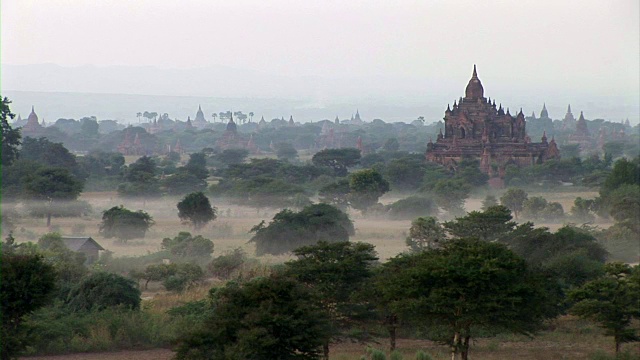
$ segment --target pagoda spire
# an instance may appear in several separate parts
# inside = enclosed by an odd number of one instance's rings
[[[477,75],[476,64],[474,64],[473,72],[472,77],[473,77],[477,78],[478,77]]]

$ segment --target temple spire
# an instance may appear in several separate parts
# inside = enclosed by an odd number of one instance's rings
[[[478,78],[477,77],[477,75],[476,64],[474,64],[473,73],[472,77]]]

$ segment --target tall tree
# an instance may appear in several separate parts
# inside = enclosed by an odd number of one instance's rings
[[[573,290],[569,294],[569,300],[574,303],[570,311],[571,313],[596,322],[605,330],[605,334],[614,337],[616,356],[620,353],[620,347],[623,342],[640,341],[637,330],[630,326],[633,319],[640,319],[640,266],[636,265],[632,268],[628,265],[620,263],[610,263],[605,266],[606,275],[586,283],[582,286]]]
[[[21,137],[20,130],[12,128],[8,121],[14,118],[14,114],[10,110],[9,105],[11,102],[5,96],[0,102],[0,112],[1,160],[2,167],[9,166],[18,158],[19,152],[19,147],[21,143]]]
[[[503,331],[529,334],[539,326],[546,317],[553,315],[552,299],[548,297],[545,287],[546,280],[528,270],[525,261],[500,244],[480,241],[476,239],[455,239],[444,243],[443,248],[409,255],[400,255],[383,265],[385,270],[393,272],[395,283],[389,283],[384,291],[390,294],[388,298],[397,300],[391,302],[391,306],[407,321],[414,321],[441,326],[443,330],[443,342],[451,346],[452,358],[460,354],[464,360],[468,358],[470,340],[481,331],[492,333]]]
[[[209,297],[214,309],[202,325],[180,339],[177,349],[176,360],[212,359],[262,359],[266,360],[287,359],[317,359],[322,345],[331,335],[328,315],[318,304],[318,297],[304,285],[289,278],[275,275],[270,277],[262,277],[244,283],[230,282],[223,287],[211,291]]]
[[[361,157],[360,149],[352,148],[344,148],[340,149],[325,149],[313,155],[312,159],[313,165],[319,166],[328,167],[334,170],[334,175],[340,177],[346,176],[348,172],[348,168],[352,167],[358,164]]]
[[[47,213],[47,226],[50,226],[53,203],[60,200],[75,200],[79,195],[83,188],[83,183],[74,176],[65,168],[42,168],[27,180],[26,187],[27,191],[35,198],[41,200],[48,201],[49,205]]]
[[[378,203],[378,199],[383,195],[390,190],[389,183],[382,176],[379,172],[373,169],[366,169],[355,172],[351,175],[349,180],[350,192],[350,203],[353,208],[360,210],[364,213],[372,206]]]
[[[523,209],[524,203],[528,199],[528,194],[524,190],[517,188],[509,188],[500,198],[500,203],[510,209],[514,214],[517,221],[518,216]]]
[[[181,201],[176,205],[179,211],[178,215],[181,220],[191,222],[196,229],[200,229],[209,222],[216,219],[216,208],[211,206],[209,199],[201,192],[195,192],[189,194]]]
[[[471,187],[463,181],[459,179],[443,179],[436,182],[432,190],[435,196],[436,201],[440,207],[447,211],[452,215],[459,215],[464,213],[464,203],[471,190]]]
[[[409,231],[409,235],[406,240],[406,243],[413,252],[418,252],[428,250],[440,245],[446,238],[446,235],[442,225],[437,222],[435,218],[431,217],[419,217],[412,221],[411,227]]]
[[[0,308],[2,327],[0,331],[0,359],[5,360],[16,358],[25,347],[26,331],[23,323],[24,317],[48,303],[55,288],[55,272],[52,266],[46,263],[41,256],[33,255],[10,254],[4,243],[1,254],[0,269],[2,276],[0,283]],[[13,244],[6,244],[7,247]]]
[[[451,221],[444,222],[444,227],[453,237],[476,237],[486,241],[490,241],[499,240],[515,229],[516,223],[512,221],[511,211],[504,206],[498,205],[490,207],[484,211],[473,211],[464,216]]]
[[[321,295],[321,306],[331,315],[335,336],[341,334],[342,331],[350,329],[353,325],[367,316],[367,303],[357,299],[353,296],[361,291],[373,274],[372,267],[374,263],[378,258],[373,245],[364,243],[356,243],[344,242],[330,243],[323,241],[315,245],[306,246],[296,249],[293,253],[299,258],[286,263],[286,274],[310,286]],[[325,359],[329,359],[329,338],[323,346]]]

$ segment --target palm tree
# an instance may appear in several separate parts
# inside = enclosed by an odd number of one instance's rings
[[[214,124],[216,122],[216,118],[219,116],[215,113],[212,113],[212,116],[214,120],[213,119]]]
[[[249,114],[248,114],[250,118],[249,121],[250,122],[252,122],[252,117],[253,119],[254,114],[253,112],[249,112]]]
[[[142,115],[142,113],[141,112],[137,112],[136,116],[138,119],[139,124],[140,122],[140,118]]]

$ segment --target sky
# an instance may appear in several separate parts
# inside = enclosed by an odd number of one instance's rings
[[[640,94],[640,10],[638,0],[432,1],[332,1],[281,0],[269,1],[240,0],[228,1],[204,0],[109,0],[1,0],[0,59],[3,65],[52,64],[68,67],[91,65],[100,67],[123,66],[150,66],[162,69],[192,69],[222,66],[299,79],[303,86],[306,77],[332,79],[362,79],[374,98],[411,96],[424,82],[424,96],[439,91],[437,87],[445,83],[455,84],[447,98],[457,98],[468,81],[473,64],[477,64],[482,81],[492,86],[496,96],[509,96],[514,90],[538,102],[550,94],[576,94],[590,99],[620,99],[633,109]],[[388,93],[384,89],[387,82],[392,84]]]

